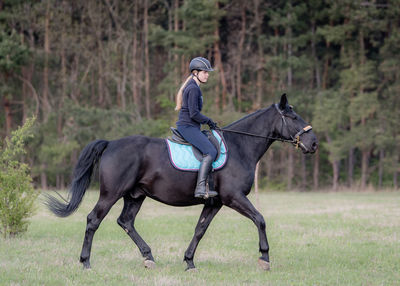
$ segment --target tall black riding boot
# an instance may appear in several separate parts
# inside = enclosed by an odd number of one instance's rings
[[[209,197],[213,197],[217,195],[219,195],[213,190],[211,190],[207,191],[207,178],[212,168],[213,158],[209,155],[205,155],[202,160],[201,163],[198,173],[197,183],[194,196],[197,198],[202,198],[206,199]]]

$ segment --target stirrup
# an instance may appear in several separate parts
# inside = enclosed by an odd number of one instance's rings
[[[199,192],[194,194],[196,195],[193,195],[197,198],[201,198],[206,199],[218,196],[218,193],[214,191],[206,191],[205,193],[201,193]]]
[[[200,190],[196,192],[196,190],[194,196],[197,198],[201,198],[206,199],[218,196],[218,193],[216,191],[212,190],[209,189],[209,184],[207,181],[205,188],[205,190]]]

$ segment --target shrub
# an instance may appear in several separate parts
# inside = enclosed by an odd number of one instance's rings
[[[22,162],[22,157],[25,153],[24,147],[28,139],[33,137],[32,132],[32,128],[36,118],[32,118],[27,120],[23,126],[12,132],[11,137],[5,139],[4,146],[0,147],[0,231],[4,237],[13,236],[26,231],[28,226],[28,218],[33,215],[34,209],[34,203],[39,193],[35,191],[31,183],[32,179],[30,175],[30,170],[28,165]]]

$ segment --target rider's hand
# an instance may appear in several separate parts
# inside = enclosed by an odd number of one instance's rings
[[[211,130],[212,129],[216,129],[217,128],[217,124],[213,121],[210,119],[209,120],[207,123]]]

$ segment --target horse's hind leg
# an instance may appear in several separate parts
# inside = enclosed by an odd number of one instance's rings
[[[90,257],[93,237],[100,224],[111,208],[119,198],[117,197],[113,197],[111,198],[100,195],[100,197],[96,205],[87,217],[87,225],[82,249],[80,258],[80,262],[84,265],[85,268],[90,268]]]
[[[135,218],[146,196],[142,196],[138,198],[132,198],[129,194],[124,196],[124,206],[120,216],[117,221],[119,225],[120,225],[136,244],[145,260],[145,267],[150,268],[154,267],[154,259],[152,255],[150,247],[146,243],[137,232],[134,225]]]
[[[205,233],[208,227],[212,220],[221,208],[222,204],[219,202],[212,205],[205,205],[203,209],[197,224],[194,235],[190,244],[188,248],[185,253],[184,260],[187,264],[187,269],[185,270],[195,269],[195,266],[193,260],[196,249],[201,239]]]

